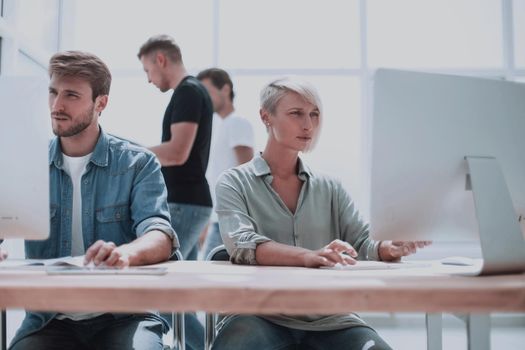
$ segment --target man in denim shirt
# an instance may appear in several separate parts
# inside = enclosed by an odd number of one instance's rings
[[[111,78],[108,68],[98,57],[85,52],[69,51],[55,54],[50,61],[49,102],[53,132],[57,136],[49,145],[51,232],[46,241],[26,241],[26,258],[55,258],[64,256],[85,254],[84,264],[122,267],[155,263],[167,260],[179,244],[175,233],[170,224],[170,217],[166,199],[167,192],[158,161],[151,152],[103,132],[97,121],[107,104]],[[34,349],[162,349],[162,334],[166,329],[166,324],[158,315],[150,313],[135,315],[100,313],[84,313],[28,312],[11,345],[12,350]]]

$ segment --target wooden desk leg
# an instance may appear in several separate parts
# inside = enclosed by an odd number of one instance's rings
[[[491,345],[490,342],[490,314],[468,314],[466,320],[467,332],[468,346],[468,350],[490,350]]]
[[[1,310],[0,323],[0,330],[1,348],[2,350],[6,350],[7,348],[6,339],[7,335],[6,334],[6,312],[5,310]]]
[[[426,316],[427,343],[427,350],[442,350],[442,313],[427,313]]]

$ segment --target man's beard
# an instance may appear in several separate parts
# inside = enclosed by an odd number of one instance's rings
[[[61,130],[57,127],[53,127],[53,132],[56,136],[63,137],[69,137],[74,136],[78,134],[84,130],[92,123],[94,116],[94,105],[83,114],[82,113],[80,120],[75,124],[65,130]],[[65,116],[71,119],[71,115],[64,114],[62,113],[57,116]]]

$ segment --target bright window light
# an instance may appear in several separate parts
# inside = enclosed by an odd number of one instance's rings
[[[514,28],[514,41],[515,63],[516,67],[521,68],[525,68],[525,1],[521,0],[515,0],[513,3],[513,10],[514,18],[513,16]]]
[[[359,8],[357,0],[285,0],[248,1],[242,0],[222,0],[220,4],[219,43],[219,65],[228,68],[232,67],[244,69],[261,68],[265,69],[278,68],[358,68],[360,63],[359,28]]]
[[[17,3],[17,29],[20,35],[20,39],[29,44],[34,46],[39,49],[52,53],[56,52],[58,47],[58,0],[19,0]]]
[[[369,0],[367,4],[368,18],[368,44],[369,66],[374,67],[424,68],[465,68],[470,69],[501,68],[503,64],[502,57],[502,12],[500,0],[425,0]]]
[[[142,66],[136,56],[140,47],[150,36],[158,34],[168,34],[172,36],[181,48],[184,61],[188,69],[209,67],[212,63],[212,0],[180,0],[176,1],[166,0],[145,1],[107,0],[76,1],[76,10],[74,15],[73,36],[74,48],[93,52],[99,56],[112,68],[142,70]]]

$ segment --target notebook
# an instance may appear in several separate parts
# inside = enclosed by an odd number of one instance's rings
[[[103,266],[96,266],[92,265],[84,266],[84,256],[76,256],[74,257],[64,257],[53,259],[6,259],[0,263],[0,269],[40,270],[45,269],[46,273],[52,275],[76,275],[80,274],[113,275],[163,275],[167,273],[167,267],[132,267],[122,268]]]
[[[51,259],[15,259],[9,258],[5,260],[0,262],[0,268],[12,269],[13,268],[29,269],[34,268],[39,268],[47,266],[83,266],[84,256],[74,256],[76,257],[66,256],[68,257],[63,257]]]

